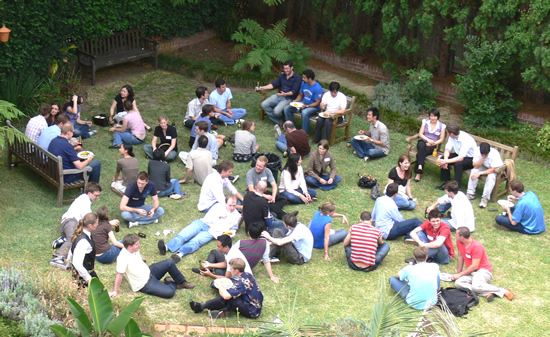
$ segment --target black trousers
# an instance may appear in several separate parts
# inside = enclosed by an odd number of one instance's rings
[[[462,161],[454,163],[449,165],[448,169],[441,168],[441,180],[446,181],[451,180],[450,175],[450,166],[454,166],[454,170],[455,172],[454,176],[454,180],[458,182],[459,189],[461,185],[463,172],[473,168],[473,157],[465,157]],[[456,153],[452,153],[449,157],[449,160],[458,156]]]
[[[414,170],[416,174],[421,174],[425,164],[425,158],[428,156],[432,155],[433,152],[435,148],[434,146],[427,146],[427,144],[424,140],[420,139],[417,144],[417,150],[416,161]],[[419,166],[422,166],[422,170],[418,170]]]

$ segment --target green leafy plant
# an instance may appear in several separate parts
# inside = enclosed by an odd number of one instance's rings
[[[547,121],[539,131],[537,134],[537,146],[541,148],[545,151],[550,152],[550,121]]]
[[[0,80],[0,99],[11,102],[19,109],[29,116],[34,113],[33,109],[36,105],[36,98],[37,98],[41,87],[44,82],[44,79],[35,73],[27,73],[17,74],[13,73],[2,80]]]
[[[287,19],[281,20],[274,24],[272,29],[265,29],[256,21],[249,19],[245,19],[239,23],[238,30],[230,36],[232,40],[239,43],[234,49],[242,54],[240,60],[232,67],[236,71],[248,67],[251,69],[259,68],[260,73],[265,74],[271,72],[273,61],[272,59],[280,63],[286,61],[289,56],[288,48],[292,45],[291,41],[284,36]]]
[[[82,307],[77,302],[70,298],[66,298],[75,319],[80,332],[84,336],[106,336],[108,332],[113,336],[117,337],[124,331],[126,336],[150,336],[142,333],[139,327],[132,317],[143,301],[145,297],[137,297],[125,308],[120,312],[119,316],[115,318],[112,304],[107,291],[99,279],[93,278],[89,284],[89,290],[88,301],[90,308],[92,318],[91,322]],[[49,327],[59,337],[71,337],[76,335],[66,328],[57,324]]]
[[[16,131],[12,128],[6,125],[6,120],[18,119],[26,116],[22,111],[21,111],[12,103],[6,101],[0,100],[0,149],[4,148],[6,144],[6,139],[8,143],[13,141],[16,137],[22,140],[24,136],[19,132]]]
[[[287,59],[292,61],[294,65],[294,72],[300,73],[307,68],[306,62],[314,53],[307,47],[303,47],[303,41],[296,41],[293,45],[289,46],[288,50],[290,53]]]
[[[432,81],[433,74],[424,69],[409,69],[404,72],[406,79],[403,85],[403,88],[410,98],[415,102],[421,106],[425,110],[433,109],[436,105],[435,97],[439,94],[433,87]]]

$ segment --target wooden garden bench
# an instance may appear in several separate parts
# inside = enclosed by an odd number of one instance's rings
[[[113,65],[134,61],[140,59],[143,66],[143,58],[154,57],[154,68],[158,69],[158,41],[143,37],[142,31],[138,29],[121,32],[117,32],[112,35],[95,39],[80,41],[77,52],[79,63],[92,68],[92,85],[95,85],[95,78],[96,70]]]
[[[333,125],[329,141],[329,145],[332,146],[338,141],[343,140],[348,140],[350,136],[349,137],[352,116],[353,116],[355,109],[356,96],[350,97],[346,95],[347,105],[346,110],[342,116],[346,118],[340,123],[338,123],[338,116],[333,116]],[[336,130],[344,127],[344,135],[336,138]],[[319,116],[315,115],[310,117],[310,121],[311,125],[315,125]],[[267,93],[272,90],[261,90],[262,98],[263,102],[267,97]],[[260,105],[260,120],[263,120],[265,113],[262,107]],[[301,119],[301,112],[296,112],[298,113],[294,113],[294,118]],[[326,92],[329,91],[325,89],[322,91]]]
[[[501,196],[509,192],[509,184],[511,180],[510,178],[514,178],[516,172],[508,172],[506,160],[510,160],[515,163],[518,152],[518,146],[510,146],[503,144],[477,136],[471,135],[475,140],[478,146],[483,142],[487,142],[492,147],[499,151],[500,155],[505,163],[505,164],[497,168],[495,172],[497,175],[496,183],[491,196],[491,201],[494,202]],[[406,138],[407,146],[407,153],[411,161],[411,164],[414,164],[416,160],[417,150],[416,145],[419,138],[420,140],[419,133],[410,137]],[[436,164],[438,157],[444,155],[444,145],[448,140],[448,134],[446,141],[438,145],[437,150],[437,156],[435,157],[430,155],[426,157],[426,163]],[[499,192],[499,187],[502,182],[505,182],[505,189]],[[465,171],[465,175],[469,177],[470,170]],[[484,180],[485,176],[479,177]]]
[[[58,188],[58,194],[57,207],[61,207],[63,202],[69,202],[73,200],[63,200],[63,193],[65,189],[84,188],[88,185],[88,172],[92,172],[92,167],[87,166],[82,169],[77,169],[63,170],[63,162],[60,156],[55,156],[51,153],[25,137],[22,133],[13,126],[10,120],[5,121],[8,126],[14,129],[18,136],[12,142],[8,142],[8,151],[7,168],[10,169],[20,163],[25,163],[47,181]],[[64,182],[64,175],[69,174],[78,174],[83,172],[83,178],[67,183]],[[13,157],[17,157],[15,161]]]

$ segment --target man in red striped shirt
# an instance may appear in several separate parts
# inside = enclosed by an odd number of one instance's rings
[[[375,270],[389,252],[390,248],[389,244],[384,242],[382,238],[382,233],[380,229],[372,226],[371,213],[367,211],[363,211],[360,216],[361,222],[352,226],[347,236],[344,241],[346,255],[349,267],[355,270],[367,272]]]

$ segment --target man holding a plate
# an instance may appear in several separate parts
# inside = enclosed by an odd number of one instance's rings
[[[388,129],[386,125],[379,121],[379,111],[376,107],[368,108],[367,115],[367,120],[371,123],[368,133],[363,130],[359,130],[359,135],[355,136],[351,141],[355,153],[366,162],[371,158],[377,158],[387,156],[389,152],[389,142],[390,142]]]
[[[323,94],[323,90],[320,84],[315,81],[315,73],[309,69],[303,71],[302,82],[299,94],[290,104],[284,108],[284,114],[286,120],[294,121],[293,114],[297,112],[301,112],[302,124],[302,130],[309,134],[310,118],[313,115],[319,113],[321,100]]]

